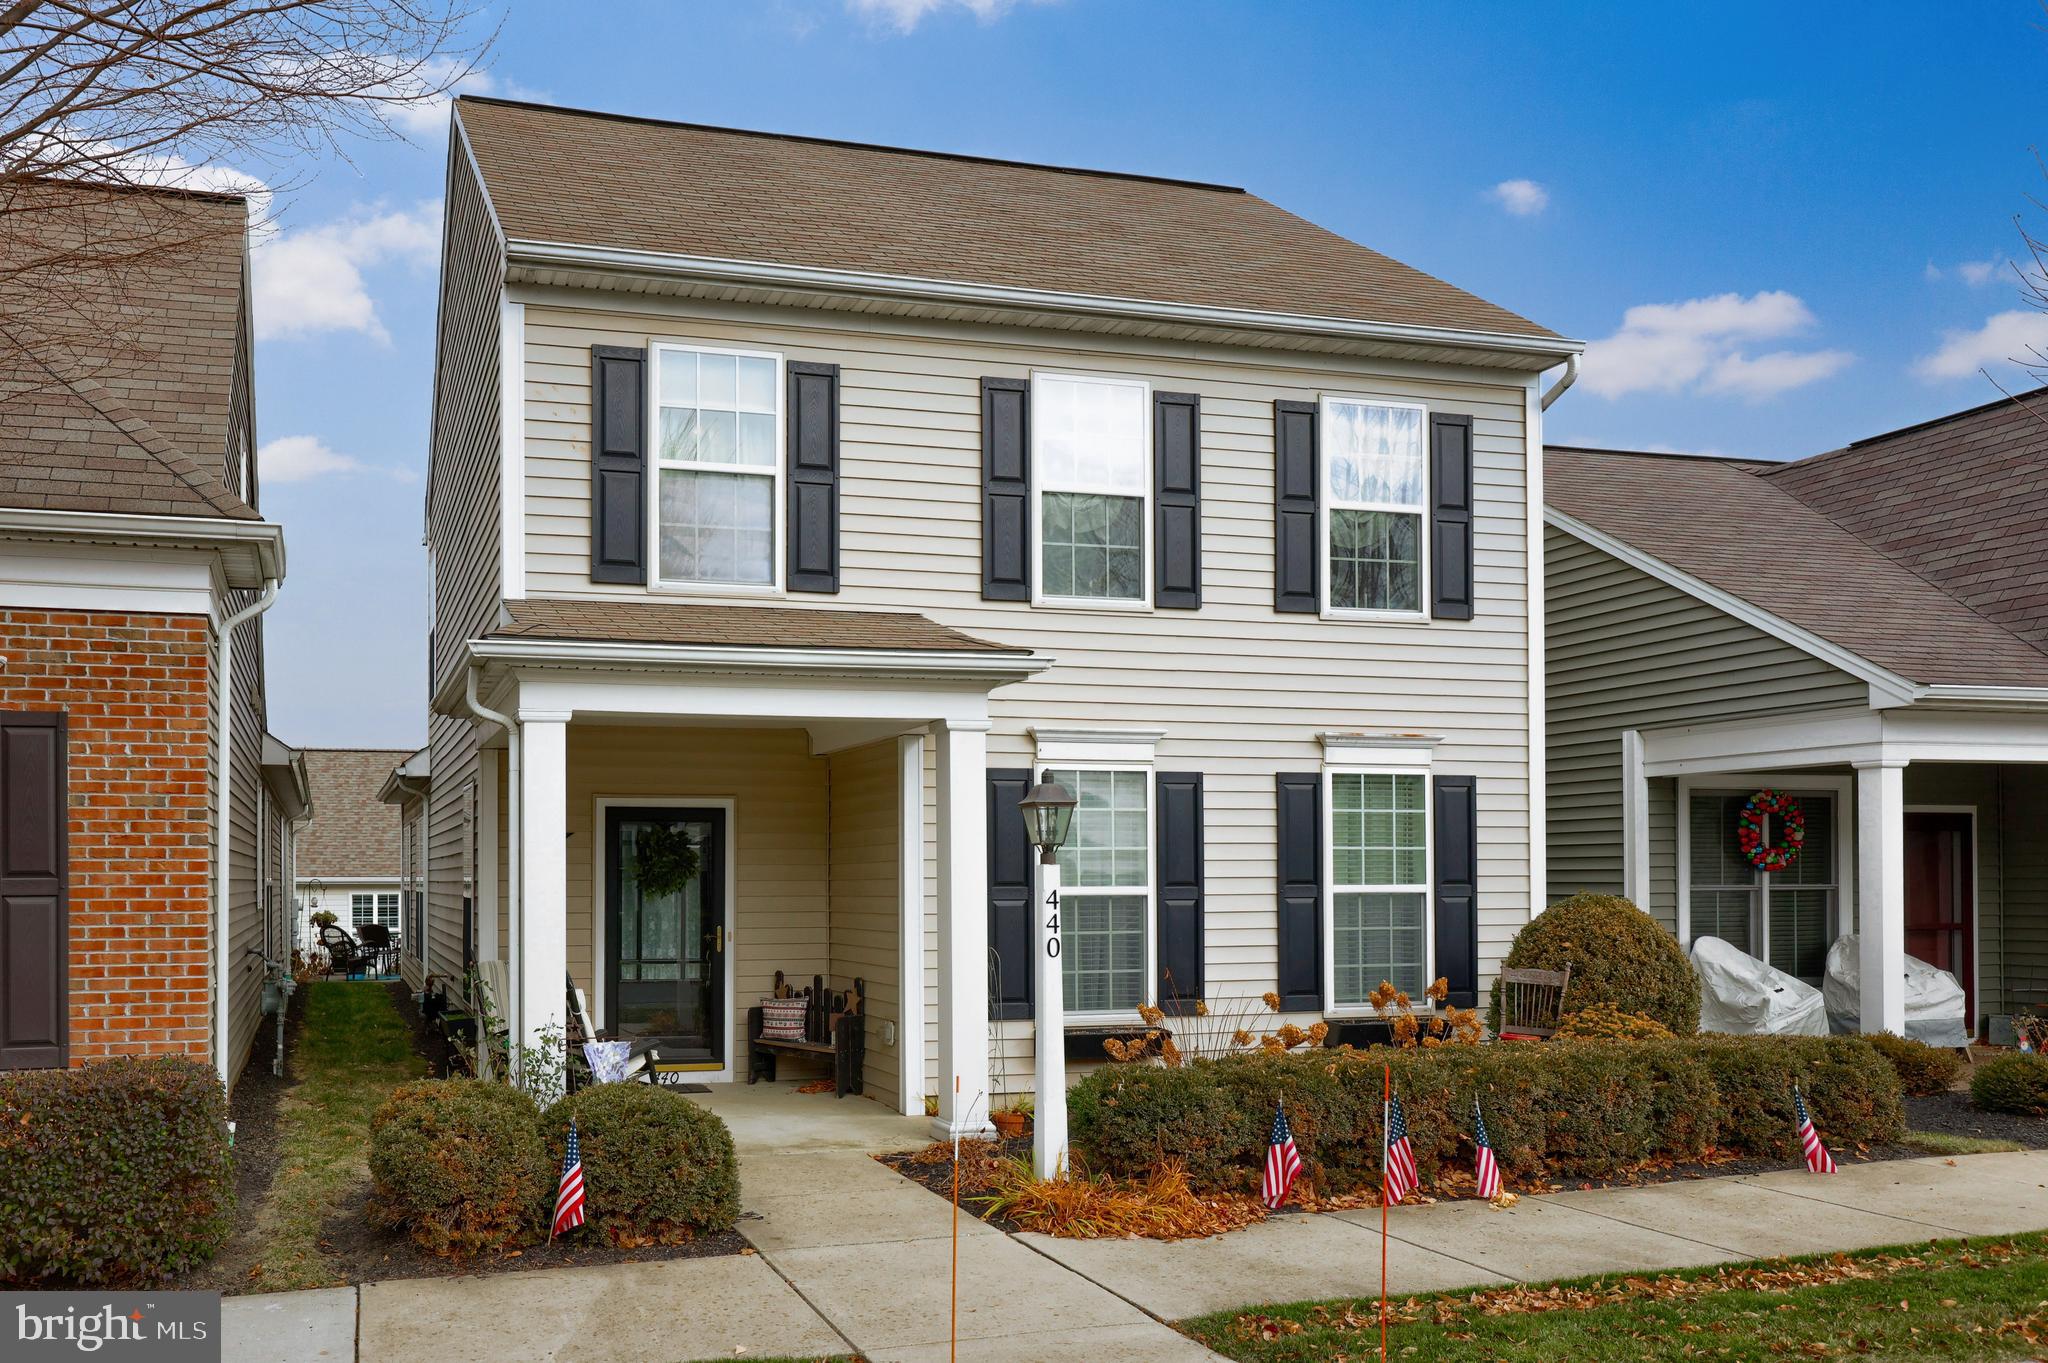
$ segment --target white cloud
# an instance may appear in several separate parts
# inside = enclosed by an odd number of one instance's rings
[[[1018,0],[846,0],[849,11],[868,19],[885,23],[904,34],[911,33],[926,17],[949,8],[957,8],[967,11],[983,23],[990,23],[1001,17],[1016,4]],[[1035,0],[1044,4],[1050,0]]]
[[[1778,339],[1808,330],[1816,320],[1801,298],[1783,291],[1762,291],[1747,297],[1732,293],[1674,303],[1641,305],[1628,309],[1617,333],[1586,348],[1584,386],[1609,399],[1640,391],[1675,393],[1687,390],[1762,399],[1827,378],[1854,362],[1851,354],[1841,350],[1773,351],[1752,358],[1742,350],[1743,343]]]
[[[1545,186],[1530,179],[1511,179],[1499,183],[1487,191],[1487,195],[1511,215],[1521,217],[1536,216],[1549,206],[1549,192]]]
[[[377,467],[332,449],[316,435],[294,435],[267,441],[260,448],[258,457],[259,479],[266,484],[302,483],[334,475],[376,474],[404,483],[416,482],[416,475],[408,469]]]
[[[385,344],[390,341],[364,280],[364,270],[394,263],[430,270],[438,261],[441,205],[431,200],[410,211],[387,211],[274,235],[259,242],[252,254],[255,333],[259,341],[339,331],[359,332]]]
[[[1982,260],[1964,261],[1945,269],[1930,261],[1925,268],[1925,276],[1931,283],[1952,276],[1970,287],[1980,287],[1998,280],[2009,280],[2013,278],[2013,262],[2004,255],[1994,255]]]
[[[1933,381],[1966,377],[1988,366],[2000,366],[2013,362],[2030,365],[2040,364],[2048,353],[2048,313],[2016,309],[1993,314],[1980,328],[1946,330],[1939,348],[1916,361],[1912,371],[1921,378]]]

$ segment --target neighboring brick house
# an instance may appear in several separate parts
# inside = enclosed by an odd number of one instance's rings
[[[267,733],[261,616],[285,571],[282,529],[259,515],[253,420],[245,201],[234,196],[48,186],[16,187],[10,266],[31,250],[60,256],[65,235],[137,244],[133,256],[98,278],[51,273],[67,299],[88,308],[97,288],[120,313],[123,344],[88,366],[49,349],[0,355],[0,821],[0,1069],[72,1065],[121,1054],[180,1054],[210,1061],[231,1084],[258,1030],[264,963],[285,954],[293,822],[307,811],[304,771],[295,752]]]
[[[359,749],[307,749],[304,754],[316,812],[300,835],[296,885],[299,946],[312,941],[311,914],[329,910],[352,932],[369,923],[384,925],[400,936],[400,832],[388,808],[379,802],[378,793],[394,767],[409,757],[409,750]]]

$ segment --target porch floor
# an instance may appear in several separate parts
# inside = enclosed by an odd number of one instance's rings
[[[931,1141],[930,1118],[904,1117],[878,1101],[853,1094],[842,1099],[830,1093],[800,1094],[795,1082],[737,1082],[706,1085],[709,1092],[687,1096],[717,1114],[732,1131],[744,1174],[750,1162],[781,1155],[834,1149],[870,1153],[916,1148]]]

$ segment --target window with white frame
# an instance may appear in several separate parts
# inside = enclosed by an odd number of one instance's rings
[[[400,894],[393,892],[356,892],[351,895],[351,917],[354,926],[380,925],[395,931],[399,926]]]
[[[1691,790],[1686,797],[1688,936],[1693,943],[1703,936],[1717,936],[1748,954],[1767,958],[1772,967],[1815,984],[1824,977],[1826,956],[1840,912],[1835,795],[1822,790],[1787,791],[1800,806],[1805,823],[1799,858],[1782,871],[1766,872],[1752,865],[1740,842],[1740,820],[1752,788],[1734,790]],[[1766,833],[1774,842],[1782,835],[1774,818],[1766,818]]]
[[[1078,798],[1067,842],[1058,853],[1062,877],[1062,950],[1065,1008],[1074,1014],[1127,1013],[1148,1000],[1153,862],[1151,847],[1150,773],[1143,769],[1051,769],[1051,778]]]
[[[1319,443],[1325,472],[1323,538],[1328,574],[1328,606],[1331,611],[1419,615],[1423,611],[1426,474],[1426,410],[1421,406],[1326,396],[1322,401]]]
[[[666,583],[771,588],[780,584],[778,537],[782,460],[781,356],[773,354],[657,344],[652,349],[655,364],[656,538],[659,580]]]
[[[1147,599],[1149,571],[1149,505],[1151,490],[1149,440],[1149,386],[1140,381],[1042,374],[1033,376],[1031,415],[1033,476],[1038,485],[1037,506],[1039,597],[1051,600],[1139,603]]]
[[[1429,915],[1429,837],[1425,773],[1340,770],[1329,773],[1331,891],[1328,917],[1333,1001],[1338,1007],[1362,1005],[1383,980],[1419,999],[1428,983]]]

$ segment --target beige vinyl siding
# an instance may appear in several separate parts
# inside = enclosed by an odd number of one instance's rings
[[[741,730],[571,724],[568,731],[567,820],[568,970],[597,1007],[599,883],[602,827],[596,820],[597,799],[727,799],[733,801],[735,903],[727,907],[734,983],[732,999],[735,1059],[744,1058],[745,1010],[770,990],[778,968],[800,987],[817,974],[832,975],[827,761],[812,755],[803,729]]]
[[[1528,390],[1517,379],[1470,370],[982,328],[668,300],[622,299],[609,311],[574,293],[521,290],[527,304],[527,576],[533,596],[644,595],[588,581],[590,346],[644,346],[653,338],[752,348],[841,365],[842,589],[836,596],[792,594],[778,602],[794,607],[911,609],[992,640],[1026,645],[1058,660],[1043,677],[999,689],[992,698],[991,766],[1032,765],[1032,725],[1164,728],[1158,767],[1205,773],[1207,807],[1207,967],[1212,994],[1259,994],[1276,981],[1274,773],[1318,768],[1320,730],[1441,734],[1436,769],[1480,777],[1482,971],[1489,973],[1528,912],[1527,633],[1523,423]],[[980,599],[980,377],[1026,375],[1036,368],[1121,375],[1201,396],[1204,607],[1199,611],[1066,609]],[[1365,393],[1474,416],[1477,619],[1390,625],[1274,612],[1273,401],[1313,399],[1321,392]]]
[[[495,621],[501,597],[500,524],[499,340],[503,245],[470,168],[458,126],[451,140],[444,228],[429,515],[432,534],[436,684],[449,676],[464,640],[480,635]],[[471,787],[477,773],[476,751],[483,727],[465,718],[433,716],[429,725],[432,773],[428,818],[426,962],[434,973],[461,975],[463,899],[471,876]],[[407,940],[405,952],[417,954],[421,945]]]
[[[865,1093],[893,1107],[900,1097],[900,1034],[896,1044],[882,1045],[883,1024],[900,1022],[900,908],[898,864],[900,840],[896,741],[888,740],[829,756],[830,834],[829,935],[832,982],[843,989],[855,978],[865,979],[867,990]]]
[[[1619,894],[1623,887],[1621,739],[1622,731],[1867,705],[1867,684],[1553,527],[1546,534],[1549,897],[1555,899],[1586,890]],[[1676,783],[1651,782],[1651,903],[1642,906],[1667,925],[1676,928]]]

